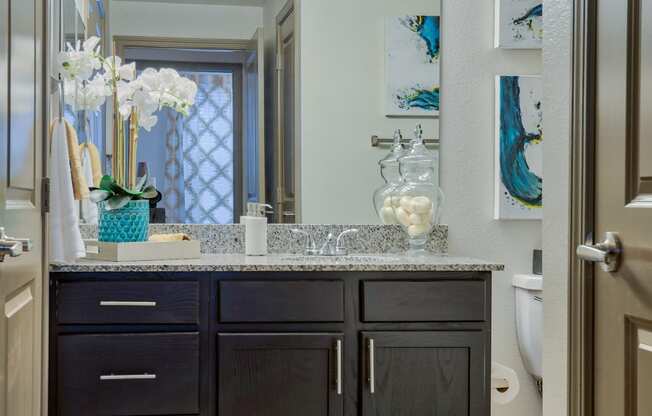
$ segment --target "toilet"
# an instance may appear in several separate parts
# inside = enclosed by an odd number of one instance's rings
[[[518,274],[514,276],[512,283],[514,288],[516,328],[517,335],[520,352],[527,371],[536,379],[540,386],[542,382],[542,351],[543,329],[543,275]]]

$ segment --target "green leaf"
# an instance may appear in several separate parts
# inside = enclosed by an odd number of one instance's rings
[[[136,185],[135,190],[140,191],[138,192],[143,192],[148,179],[148,175],[146,173],[144,176],[140,177]]]
[[[141,198],[146,199],[151,199],[155,198],[158,194],[158,192],[155,187],[150,185],[145,188],[142,193]]]
[[[116,195],[109,198],[107,204],[107,210],[114,210],[122,208],[130,202],[132,198],[128,195]]]
[[[116,183],[114,183],[112,187],[112,191],[117,195],[128,195],[132,197],[140,197],[142,194],[142,192],[137,190],[129,189],[120,185]]]
[[[110,175],[107,175],[103,176],[100,182],[100,189],[102,189],[108,191],[112,191],[112,187],[115,183],[115,179],[111,176]]]
[[[112,196],[112,192],[101,189],[96,189],[92,191],[91,190],[89,197],[90,200],[95,203],[106,200]]]

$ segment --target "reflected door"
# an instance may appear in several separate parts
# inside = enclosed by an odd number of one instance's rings
[[[620,267],[614,272],[606,272],[599,266],[595,266],[594,285],[595,342],[594,349],[594,411],[596,416],[647,416],[652,415],[652,286],[652,96],[652,0],[633,0],[623,1],[599,0],[597,7],[598,13],[597,56],[596,169],[595,234],[597,240],[602,240],[607,232],[617,232],[623,245]]]
[[[168,110],[160,114],[158,123],[149,131],[142,129],[139,134],[138,154],[140,162],[146,162],[149,176],[164,196],[159,206],[165,208],[166,223],[227,224],[237,222],[243,207],[243,142],[242,138],[243,124],[243,69],[241,64],[159,61],[148,59],[149,50],[133,48],[127,50],[128,56],[136,62],[138,72],[148,68],[172,68],[196,83],[198,89],[195,103],[190,109],[187,116]],[[187,49],[184,56],[187,60],[197,59],[199,54]],[[179,50],[158,48],[172,59]]]
[[[281,223],[297,223],[296,196],[295,188],[297,147],[295,122],[296,112],[296,78],[295,74],[296,52],[295,21],[295,9],[291,0],[277,17],[277,52],[276,57],[277,79],[277,124],[275,154],[275,190],[274,201],[275,221]]]
[[[28,239],[32,244],[18,244],[19,250],[13,252],[16,257],[5,256],[0,265],[0,416],[40,416],[41,406],[41,334],[42,326],[41,303],[42,295],[43,215],[41,210],[42,144],[43,95],[42,48],[42,0],[0,0],[0,129],[0,227],[4,227],[3,246],[14,237]]]
[[[243,183],[244,187],[243,194],[243,208],[247,202],[266,202],[265,193],[265,90],[264,35],[263,28],[259,28],[253,36],[245,64],[244,73],[245,71],[244,128],[243,161]]]

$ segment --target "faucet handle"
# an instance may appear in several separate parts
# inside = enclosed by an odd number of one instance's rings
[[[349,252],[348,251],[345,247],[342,246],[342,239],[347,235],[352,234],[356,234],[360,231],[359,230],[354,228],[352,229],[348,229],[341,232],[338,236],[336,240],[336,244],[335,251],[337,255],[345,255]]]
[[[296,229],[291,229],[291,232],[296,235],[301,235],[306,237],[306,242],[304,252],[305,255],[316,255],[318,252],[313,236],[307,232],[303,230],[298,229],[294,228]]]

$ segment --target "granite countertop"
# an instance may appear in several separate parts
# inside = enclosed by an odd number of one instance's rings
[[[201,259],[191,260],[143,261],[135,262],[114,262],[83,260],[73,263],[50,265],[50,272],[218,272],[237,272],[346,271],[358,272],[367,271],[454,271],[469,272],[500,271],[504,269],[503,265],[476,259],[438,254],[432,254],[420,256],[410,256],[403,254],[367,254],[333,257],[286,255],[275,254],[266,256],[251,257],[240,254],[203,254]]]

